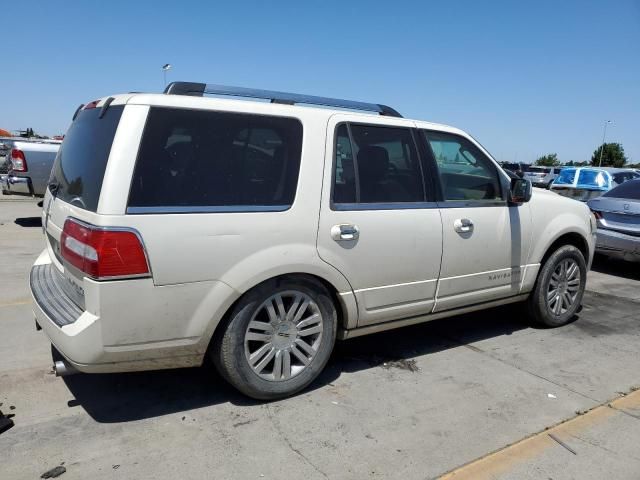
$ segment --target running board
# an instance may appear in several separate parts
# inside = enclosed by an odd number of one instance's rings
[[[468,313],[489,308],[515,303],[526,300],[529,295],[528,293],[515,296],[455,309],[392,321],[348,330],[342,329],[338,330],[337,338],[343,340],[388,330],[417,324],[439,319]]]

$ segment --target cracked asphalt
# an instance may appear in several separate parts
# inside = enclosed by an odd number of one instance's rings
[[[55,377],[51,372],[51,350],[43,334],[36,332],[28,300],[27,276],[31,264],[43,246],[35,202],[0,202],[0,270],[3,282],[0,292],[0,411],[14,413],[15,426],[0,435],[0,479],[32,479],[61,464],[67,469],[62,479],[251,478],[359,479],[366,478],[430,479],[449,474],[448,478],[599,478],[640,479],[640,402],[635,389],[640,386],[640,268],[598,258],[589,277],[584,306],[576,322],[558,329],[531,328],[517,306],[504,307],[340,342],[325,372],[308,390],[293,398],[270,403],[253,402],[230,389],[210,367],[140,373]],[[546,428],[571,450],[549,436]]]

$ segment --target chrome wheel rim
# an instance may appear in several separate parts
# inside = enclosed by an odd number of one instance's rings
[[[299,291],[278,292],[265,300],[256,310],[249,323],[245,333],[244,346],[246,359],[253,372],[263,379],[271,381],[285,381],[303,372],[311,363],[315,357],[322,341],[323,328],[322,315],[318,306],[309,295]]]
[[[547,290],[547,302],[549,310],[556,316],[562,315],[572,308],[580,291],[581,276],[579,266],[575,260],[571,259],[565,259],[558,263],[551,276]]]

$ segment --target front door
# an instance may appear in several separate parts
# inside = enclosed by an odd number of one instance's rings
[[[324,182],[317,246],[320,257],[341,272],[351,284],[358,306],[359,315],[358,326],[372,324],[431,312],[433,308],[442,252],[442,228],[440,214],[432,193],[425,188],[422,163],[418,153],[413,123],[405,120],[374,117],[365,124],[354,121],[349,115],[337,114],[330,121],[328,127]]]
[[[423,137],[435,161],[441,188],[440,205],[443,227],[443,257],[435,311],[441,311],[519,294],[531,239],[531,218],[528,204],[518,205],[508,205],[508,183],[497,165],[470,139],[457,134],[424,130]]]

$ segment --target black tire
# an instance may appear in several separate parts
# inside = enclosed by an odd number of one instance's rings
[[[562,326],[571,321],[580,307],[586,284],[586,277],[587,271],[585,259],[579,249],[572,245],[565,245],[560,247],[551,254],[543,265],[539,273],[534,288],[527,301],[527,311],[532,320],[538,324],[550,327]],[[558,307],[557,303],[562,294],[557,297],[553,295],[552,276],[556,275],[563,262],[575,262],[579,271],[579,280],[575,297],[569,307],[565,311],[557,312],[552,307]]]
[[[324,369],[334,347],[337,327],[337,312],[330,294],[321,283],[306,277],[285,277],[285,278],[263,283],[245,294],[234,307],[227,319],[225,324],[220,326],[219,334],[214,338],[210,354],[219,373],[238,390],[250,397],[262,400],[274,400],[292,395],[308,386]],[[288,295],[293,292],[299,292],[311,299],[321,316],[322,330],[318,347],[308,365],[295,367],[303,369],[287,379],[271,380],[264,378],[252,368],[245,352],[245,337],[248,333],[249,324],[255,316],[263,314],[265,303],[275,295]],[[278,334],[274,330],[269,334],[277,341]],[[295,356],[291,355],[290,365],[298,361]],[[275,367],[271,363],[273,371],[275,376]],[[278,338],[287,338],[284,334]]]

